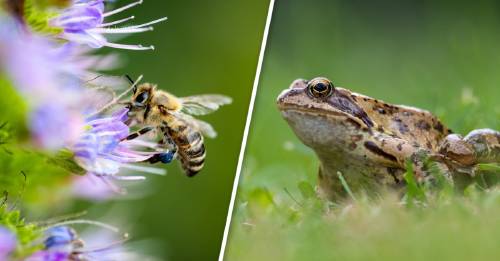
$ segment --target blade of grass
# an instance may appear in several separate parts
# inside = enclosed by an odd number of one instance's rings
[[[337,175],[344,189],[353,200],[355,201],[357,200],[353,193],[352,192],[346,181],[343,176],[341,172],[337,171]]]

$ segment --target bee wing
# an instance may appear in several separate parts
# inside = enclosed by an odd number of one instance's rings
[[[211,113],[217,110],[220,106],[228,104],[232,102],[231,98],[227,96],[214,94],[210,94],[206,95],[201,95],[185,97],[180,98],[182,105],[182,112],[193,115],[203,115]]]
[[[195,118],[189,115],[182,113],[177,113],[176,115],[182,118],[192,127],[196,129],[201,132],[204,136],[211,138],[215,138],[217,135],[217,133],[213,127],[208,123],[204,121]]]
[[[112,109],[121,108],[130,103],[123,98],[136,86],[132,84],[132,80],[127,76],[94,75],[89,75],[88,78],[84,82],[87,100],[83,105],[94,111],[89,115],[93,115],[105,111]],[[143,77],[141,76],[135,81],[138,82]]]
[[[89,76],[89,78],[85,80],[85,86],[90,89],[110,89],[116,91],[124,90],[128,88],[131,84],[128,79],[124,76],[99,75],[91,75],[93,76]]]
[[[83,98],[84,104],[81,106],[85,106],[93,111],[101,108],[112,101],[116,96],[113,90],[102,88],[104,89],[86,89],[84,93],[84,100]]]
[[[127,89],[131,85],[127,79],[123,76],[97,75],[93,75],[84,81],[84,86],[86,87],[85,92],[85,97],[87,97],[85,105],[96,110],[101,108],[110,102],[117,97],[117,93]]]

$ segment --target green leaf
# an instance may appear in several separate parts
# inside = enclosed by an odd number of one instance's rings
[[[482,171],[486,171],[491,172],[500,173],[500,164],[490,163],[483,163],[481,164],[477,164],[478,169]]]
[[[259,205],[263,207],[274,205],[273,197],[267,188],[256,188],[249,193],[249,201],[256,203]]]
[[[16,249],[14,255],[15,259],[22,259],[43,248],[40,238],[41,238],[43,233],[39,227],[34,224],[28,223],[27,225],[18,210],[9,210],[6,204],[0,206],[0,224],[13,232],[16,235],[17,241]]]
[[[298,183],[298,189],[300,190],[301,194],[304,199],[308,199],[316,197],[316,194],[314,189],[313,186],[311,186],[309,182],[303,181],[302,181]]]
[[[61,149],[63,150],[58,151],[56,155],[47,157],[47,162],[63,168],[74,174],[81,175],[85,175],[86,171],[77,164],[74,160],[74,155],[72,151],[65,149]]]
[[[353,200],[356,201],[356,198],[348,185],[346,181],[341,172],[337,171],[337,175],[344,189]]]
[[[405,198],[407,205],[412,206],[413,206],[415,202],[414,203],[415,200],[420,201],[425,201],[426,197],[424,189],[418,184],[415,178],[413,170],[413,165],[411,161],[407,161],[406,164],[406,172],[403,177],[406,182],[406,193]]]

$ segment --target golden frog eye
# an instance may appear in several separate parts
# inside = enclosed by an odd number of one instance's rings
[[[333,93],[334,87],[332,82],[324,78],[318,78],[311,80],[308,84],[308,90],[310,94],[314,97],[319,98],[324,98],[329,96]]]

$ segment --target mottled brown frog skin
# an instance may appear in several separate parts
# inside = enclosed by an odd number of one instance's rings
[[[480,161],[499,161],[500,136],[498,132],[491,130],[480,130],[468,140],[456,135],[451,136],[451,131],[428,111],[406,106],[389,104],[379,100],[355,93],[343,88],[335,87],[328,79],[320,77],[309,81],[301,79],[294,81],[291,86],[280,94],[277,101],[280,111],[300,140],[315,151],[321,163],[319,173],[319,191],[328,198],[333,199],[346,195],[337,175],[340,171],[352,190],[364,189],[369,192],[381,186],[398,187],[404,186],[403,176],[407,159],[412,159],[418,180],[424,177],[419,155],[437,155],[439,151],[448,164],[442,164],[441,168],[449,175],[450,162],[463,166],[470,166]],[[474,137],[481,142],[470,142]],[[479,153],[476,147],[480,147]]]

